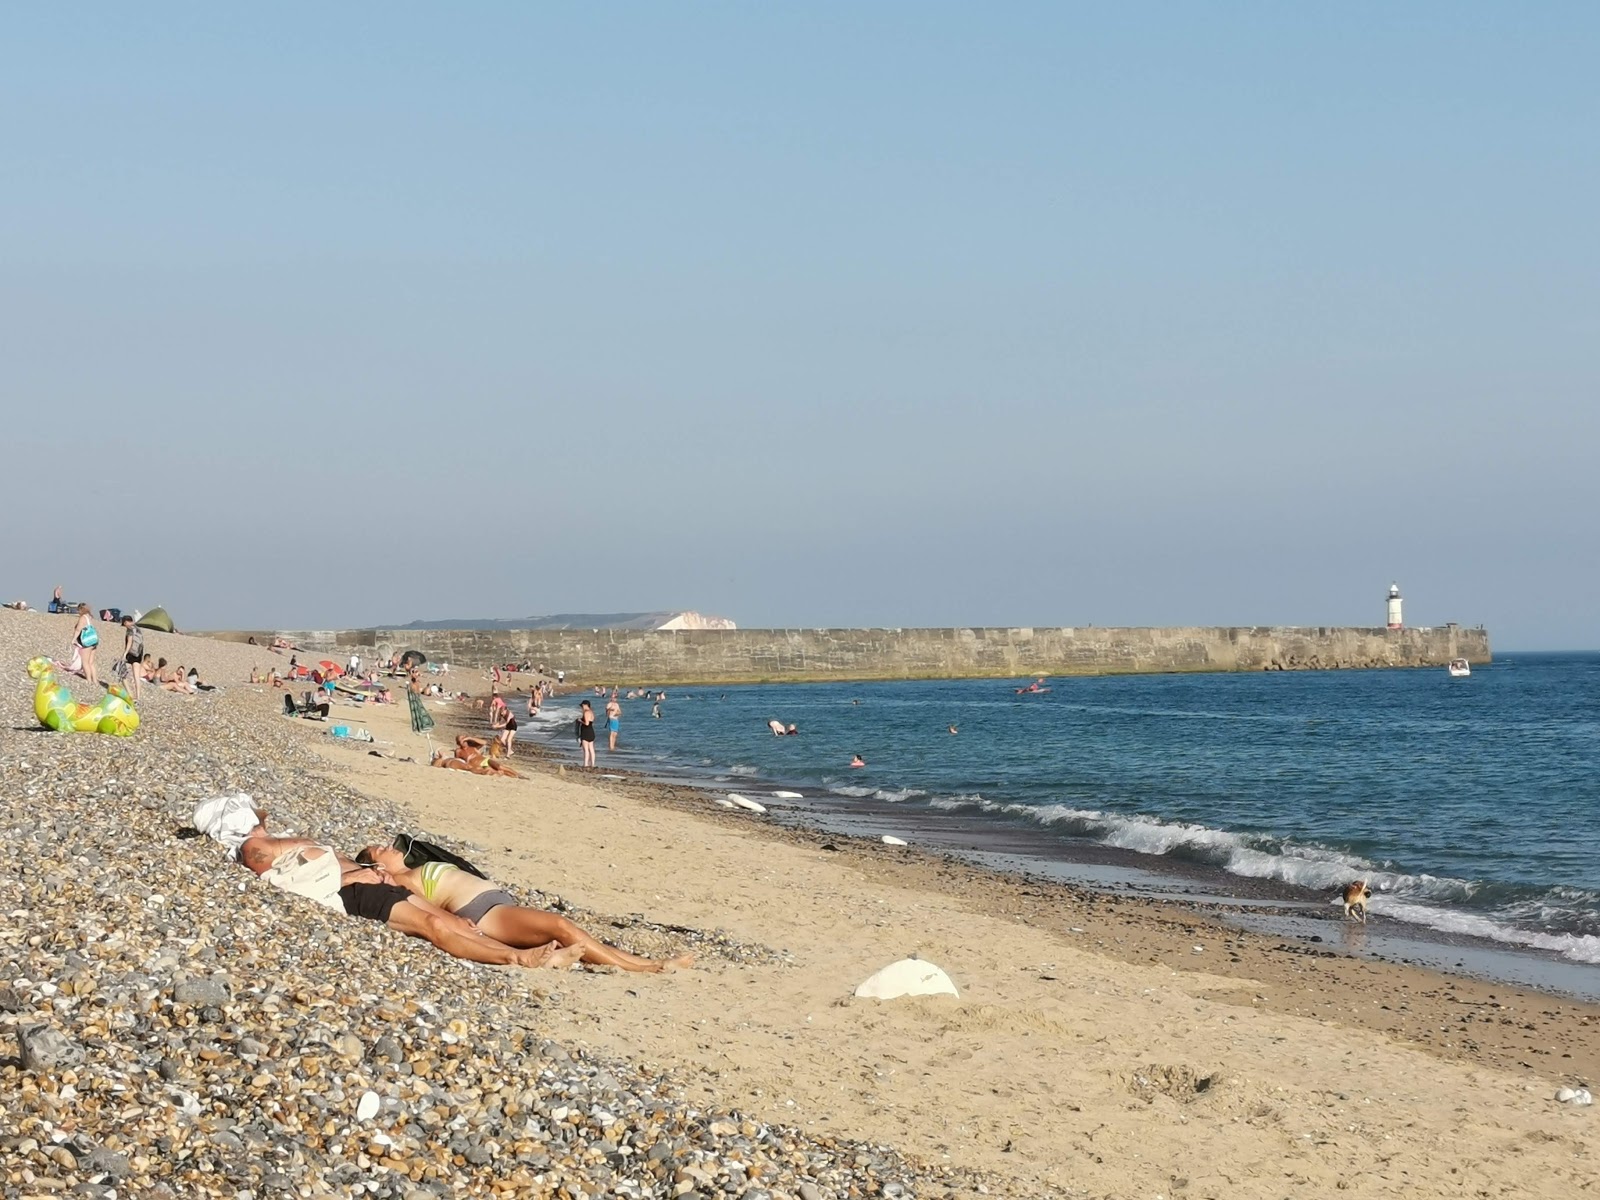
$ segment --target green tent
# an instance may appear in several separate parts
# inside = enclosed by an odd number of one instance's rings
[[[158,606],[144,613],[134,624],[138,627],[168,633],[175,632],[172,620],[164,608]]]

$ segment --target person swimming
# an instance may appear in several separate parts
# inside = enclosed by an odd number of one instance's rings
[[[852,759],[849,767],[856,768],[862,768],[866,766],[865,760],[859,754],[855,754]]]

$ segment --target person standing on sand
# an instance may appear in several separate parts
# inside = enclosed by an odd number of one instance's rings
[[[576,722],[577,732],[582,752],[582,765],[591,768],[595,767],[595,738],[594,715],[590,702],[586,699],[580,702],[580,712]]]
[[[83,678],[93,686],[99,683],[95,665],[95,650],[98,644],[98,634],[92,622],[88,605],[81,602],[78,606],[78,617],[74,630],[73,641],[81,663]]]
[[[614,688],[606,706],[608,737],[608,750],[614,752],[617,747],[617,740],[620,728],[621,707]]]

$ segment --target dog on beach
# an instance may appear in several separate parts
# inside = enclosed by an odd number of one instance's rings
[[[1366,923],[1367,915],[1367,904],[1372,894],[1366,880],[1350,883],[1343,889],[1342,898],[1345,919],[1349,919],[1354,912],[1362,923]]]

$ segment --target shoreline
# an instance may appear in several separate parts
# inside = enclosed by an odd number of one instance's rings
[[[1305,914],[1304,890],[1284,883],[1217,874],[1240,885],[1241,896],[1169,891],[1148,884],[1098,885],[1083,878],[1061,878],[1015,847],[1009,864],[982,861],[971,848],[934,844],[925,836],[905,848],[881,843],[880,833],[908,831],[876,820],[892,816],[894,805],[881,801],[856,831],[814,823],[817,812],[760,795],[767,817],[713,807],[710,797],[720,791],[760,792],[744,783],[712,788],[690,783],[665,783],[623,766],[587,773],[535,741],[538,774],[556,773],[575,784],[684,812],[692,817],[780,842],[837,855],[864,871],[889,873],[902,883],[943,896],[957,895],[981,911],[1003,913],[1049,930],[1073,929],[1061,911],[1127,914],[1185,948],[1202,925],[1228,949],[1226,964],[1211,956],[1173,955],[1172,969],[1264,980],[1281,988],[1299,987],[1307,976],[1324,981],[1329,992],[1289,1006],[1293,1014],[1338,1021],[1352,1011],[1339,1002],[1339,962],[1358,962],[1391,969],[1399,976],[1399,1000],[1386,1020],[1361,1016],[1358,1028],[1377,1029],[1440,1055],[1474,1061],[1486,1045],[1476,1039],[1468,1046],[1437,1037],[1428,1017],[1406,1018],[1407,997],[1446,988],[1460,993],[1455,1003],[1498,1009],[1509,1003],[1547,1003],[1597,1035],[1585,1052],[1559,1060],[1576,1085],[1600,1077],[1600,1001],[1529,982],[1478,975],[1454,965],[1415,960],[1431,945],[1450,958],[1497,950],[1538,967],[1563,965],[1537,950],[1478,945],[1478,939],[1411,937],[1408,925],[1392,940],[1412,950],[1413,960],[1377,953],[1361,945],[1375,930],[1327,913],[1332,906],[1318,895],[1319,917]],[[1487,1060],[1502,1068],[1549,1070],[1543,1050],[1528,1057],[1510,1043],[1490,1052]],[[1260,914],[1303,916],[1302,929],[1280,934],[1257,926]],[[1106,848],[1097,857],[1115,868],[1137,852]],[[1141,944],[1121,957],[1129,962],[1150,961],[1151,947]],[[1192,882],[1186,864],[1169,863],[1170,879]],[[476,731],[476,723],[450,721],[452,733]],[[528,766],[529,756],[518,754],[518,770]],[[1097,942],[1103,952],[1118,955],[1115,948]],[[1141,870],[1154,880],[1162,873]]]
[[[609,770],[641,784],[684,789],[707,798],[720,793],[749,793],[769,809],[773,823],[823,834],[876,841],[885,834],[911,840],[914,852],[959,856],[978,870],[1032,878],[1111,895],[1131,894],[1163,898],[1247,931],[1365,958],[1427,968],[1448,975],[1531,990],[1582,1003],[1600,1003],[1600,965],[1572,959],[1550,949],[1385,917],[1379,910],[1367,925],[1345,921],[1328,892],[1272,878],[1235,874],[1219,866],[1064,836],[1046,836],[1035,826],[979,819],[962,810],[935,810],[904,802],[838,792],[763,776],[740,776],[675,760],[655,760],[647,767],[632,762]],[[534,727],[518,745],[531,745],[572,768],[577,760],[551,722]],[[803,800],[774,799],[773,791],[799,791]],[[569,689],[561,698],[586,696],[584,689]]]

